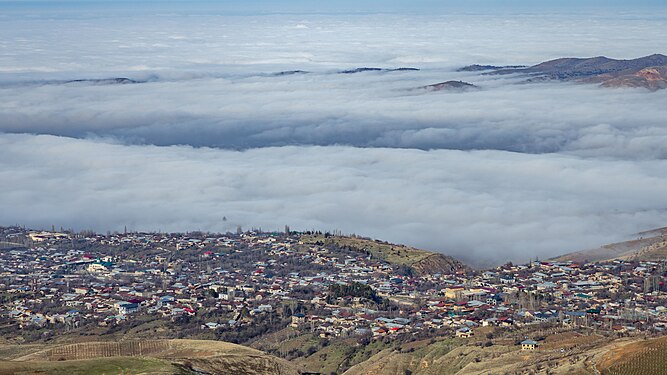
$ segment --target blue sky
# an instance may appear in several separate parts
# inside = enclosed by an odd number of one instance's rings
[[[348,0],[326,1],[296,0],[264,0],[218,1],[147,0],[141,1],[119,0],[114,1],[102,0],[78,0],[70,1],[48,0],[0,0],[0,7],[17,9],[28,8],[70,9],[77,8],[112,8],[122,10],[180,10],[185,12],[192,11],[211,10],[225,12],[304,13],[389,12],[409,12],[422,13],[460,11],[477,11],[490,10],[497,11],[553,9],[563,11],[595,8],[597,9],[622,8],[626,10],[640,10],[649,7],[667,9],[667,4],[661,0],[557,0],[445,0]]]

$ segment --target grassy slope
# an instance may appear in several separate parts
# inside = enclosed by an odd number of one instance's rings
[[[305,235],[300,238],[303,243],[313,244],[319,242],[335,245],[341,247],[348,246],[355,249],[368,251],[375,257],[393,264],[402,265],[410,265],[426,258],[436,253],[434,253],[409,247],[402,245],[397,245],[365,239],[340,236],[333,236],[326,238],[322,235]]]
[[[410,247],[403,245],[399,245],[373,240],[353,237],[339,236],[334,236],[326,237],[322,235],[305,235],[301,237],[301,241],[306,244],[323,243],[329,245],[335,245],[341,247],[348,247],[356,250],[362,252],[368,251],[374,258],[379,259],[392,264],[406,266],[413,268],[417,273],[426,274],[440,272],[452,272],[466,266],[455,259],[442,254]]]
[[[477,345],[487,340],[481,338],[465,339],[447,339],[433,343],[423,341],[405,344],[400,350],[386,349],[374,355],[368,360],[350,368],[344,375],[402,375],[409,373],[416,375],[446,375],[451,374],[464,375],[532,373],[545,373],[547,368],[551,374],[587,375],[596,373],[593,368],[594,364],[599,362],[599,358],[604,358],[609,352],[628,344],[620,344],[600,335],[584,335],[569,332],[549,335],[538,351],[532,352],[521,351],[517,345],[509,344],[497,344],[487,347]],[[654,374],[667,372],[663,366],[667,366],[667,338],[665,338],[665,351],[649,351],[650,359],[638,356],[622,369],[634,368],[642,365],[652,370]],[[603,375],[648,374],[649,372],[603,372]],[[627,357],[628,350],[624,349],[623,354]],[[610,363],[614,364],[618,361],[614,358]],[[637,353],[648,353],[637,349]],[[634,338],[633,346],[638,342]]]
[[[340,373],[341,365],[354,355],[356,351],[354,340],[342,340],[338,341],[334,341],[329,345],[321,349],[313,355],[300,359],[296,362],[300,367],[310,372],[318,372],[323,374]]]
[[[299,351],[305,354],[310,348],[319,349],[321,340],[319,337],[311,333],[301,333],[290,327],[288,327],[280,331],[265,335],[260,339],[253,342],[248,346],[269,353],[279,354],[282,356]]]
[[[110,342],[93,342],[62,346],[58,345],[24,348],[20,346],[0,346],[0,352],[5,356],[0,358],[0,375],[20,373],[73,374],[188,374],[193,372],[180,365],[190,363],[196,369],[211,373],[257,374],[294,375],[298,373],[291,364],[255,349],[224,342],[197,340],[149,340],[142,342],[144,349],[138,349],[137,342],[130,341],[118,343]],[[58,350],[58,356],[67,355],[67,360],[49,360],[49,353],[54,350]],[[99,355],[113,355],[120,352],[125,357],[99,357]],[[117,345],[122,345],[124,349],[119,351]],[[144,350],[142,356],[135,350]],[[150,343],[161,344],[156,346]],[[117,349],[106,350],[112,347]],[[94,357],[89,359],[78,358]]]
[[[345,374],[348,375],[357,375],[366,374],[370,375],[391,374],[404,374],[408,370],[415,374],[428,373],[432,371],[439,374],[444,374],[448,373],[445,367],[452,365],[459,369],[459,364],[448,361],[446,366],[440,365],[436,363],[461,344],[460,340],[452,339],[447,339],[430,344],[429,342],[419,343],[410,343],[405,345],[402,351],[391,349],[386,349],[379,352],[366,361],[358,364],[349,369]]]
[[[10,360],[31,354],[45,349],[48,345],[38,344],[27,344],[23,345],[15,344],[8,344],[4,345],[0,345],[0,362],[4,360]]]
[[[105,358],[75,361],[50,362],[40,361],[22,362],[0,361],[0,374],[33,373],[41,373],[59,375],[86,375],[119,374],[123,373],[128,374],[190,374],[164,360],[141,358],[135,358],[118,357],[114,358]]]
[[[340,372],[340,369],[349,367],[365,361],[382,350],[389,346],[379,340],[373,341],[367,345],[357,345],[354,339],[336,339],[327,346],[323,346],[324,340],[312,333],[301,333],[291,328],[287,328],[281,331],[267,335],[260,340],[253,342],[250,346],[257,349],[282,356],[286,355],[293,358],[290,362],[304,371],[315,371],[328,374],[332,371]],[[308,355],[309,349],[316,350],[315,354]],[[301,353],[296,358],[292,357],[296,351]]]

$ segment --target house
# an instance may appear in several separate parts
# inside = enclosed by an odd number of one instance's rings
[[[97,262],[92,263],[88,266],[87,270],[92,273],[102,272],[106,272],[111,270],[113,266],[113,263],[109,262],[99,261],[95,261]]]
[[[139,311],[139,304],[135,303],[127,302],[122,302],[117,304],[117,306],[119,314],[124,315],[130,314]]]
[[[297,327],[302,324],[305,323],[305,315],[301,313],[297,313],[297,314],[292,315],[291,320],[291,326],[293,327]]]
[[[533,350],[537,349],[538,345],[539,344],[535,341],[531,340],[525,340],[520,343],[521,345],[521,350]]]
[[[456,337],[463,338],[468,338],[472,336],[473,334],[472,330],[471,329],[467,327],[463,327],[456,330],[455,335],[456,333]]]

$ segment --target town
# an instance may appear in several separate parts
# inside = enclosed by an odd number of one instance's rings
[[[317,240],[334,236],[327,233],[265,232],[253,231],[222,234],[200,233],[127,233],[103,234],[28,230],[18,227],[0,228],[0,330],[6,339],[21,343],[49,340],[61,335],[102,336],[119,332],[137,337],[200,338],[245,343],[288,327],[326,340],[341,337],[355,337],[369,341],[448,336],[467,339],[492,326],[505,333],[521,332],[516,344],[529,351],[540,345],[538,338],[526,333],[537,329],[588,330],[618,336],[659,335],[667,329],[666,262],[615,261],[600,263],[584,263],[537,261],[522,265],[507,264],[484,271],[462,267],[454,272],[421,273],[383,260],[362,249],[333,245]]]

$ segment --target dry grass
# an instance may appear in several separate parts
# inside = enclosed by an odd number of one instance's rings
[[[1,361],[0,374],[100,374],[191,374],[190,367],[208,373],[294,375],[298,372],[288,363],[257,350],[234,344],[216,341],[194,340],[144,340],[140,341],[105,342],[92,342],[34,348],[22,352],[14,348],[4,350],[14,359]],[[17,356],[23,353],[30,353],[22,356]]]
[[[17,362],[11,361],[6,361],[0,362],[0,375],[19,374],[38,374],[61,375],[85,375],[138,374],[172,374],[187,373],[182,371],[176,366],[167,361],[155,359],[118,357],[116,358],[109,358],[54,362],[46,361]]]
[[[597,366],[598,370],[604,375],[640,375],[667,374],[667,337],[663,337],[657,339],[636,341],[615,348],[602,357]]]
[[[370,252],[372,256],[393,264],[402,265],[411,265],[425,259],[434,254],[434,253],[402,245],[396,245],[367,239],[339,236],[333,236],[326,238],[322,235],[305,235],[301,237],[302,243],[313,244],[318,242],[335,245],[341,247],[350,247],[357,250]]]

